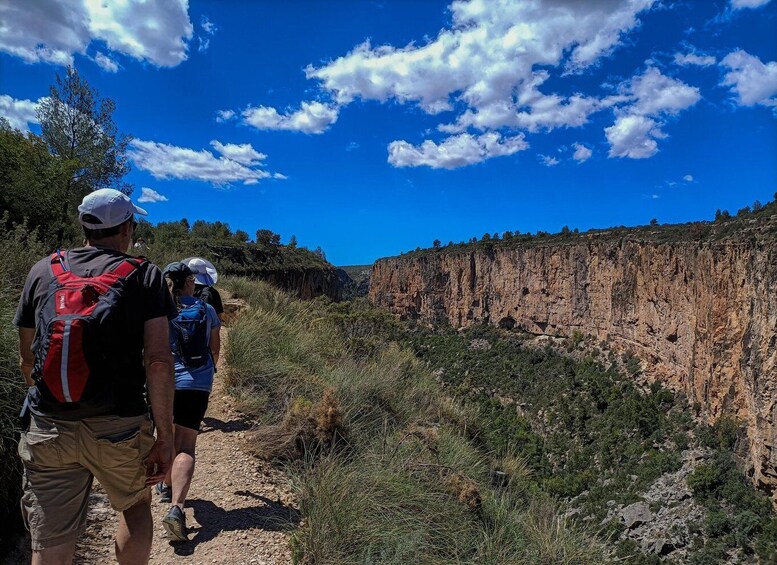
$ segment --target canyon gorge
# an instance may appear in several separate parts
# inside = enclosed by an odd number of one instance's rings
[[[403,318],[415,319],[426,325],[446,323],[458,328],[485,323],[536,334],[571,337],[576,331],[608,343],[614,350],[639,356],[645,377],[686,395],[690,406],[708,423],[729,415],[744,425],[739,449],[745,472],[756,486],[777,497],[777,215],[763,215],[756,219],[735,220],[721,224],[701,223],[676,226],[628,229],[482,242],[414,252],[376,261],[371,274],[370,301]]]

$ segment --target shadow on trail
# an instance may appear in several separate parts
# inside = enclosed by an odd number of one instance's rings
[[[203,424],[200,431],[200,434],[208,433],[217,430],[227,433],[245,431],[250,429],[254,426],[247,420],[236,419],[227,421],[223,421],[216,418],[206,416],[203,419]]]
[[[193,508],[196,521],[201,524],[201,528],[190,528],[190,534],[194,534],[190,541],[173,544],[175,554],[183,556],[193,554],[197,545],[212,540],[223,531],[238,531],[258,528],[267,531],[283,531],[294,527],[300,523],[300,514],[298,510],[249,491],[236,491],[236,495],[253,498],[263,503],[259,505],[231,510],[225,510],[210,501],[197,499],[187,500],[186,506]]]

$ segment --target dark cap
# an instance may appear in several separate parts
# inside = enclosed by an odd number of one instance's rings
[[[183,262],[174,262],[167,265],[163,271],[163,276],[169,278],[178,285],[180,285],[190,276],[194,275],[193,271]]]

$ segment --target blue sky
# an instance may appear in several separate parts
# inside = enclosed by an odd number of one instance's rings
[[[104,96],[115,100],[118,129],[135,137],[130,152],[135,199],[144,201],[152,222],[186,218],[224,221],[253,235],[258,228],[269,228],[310,248],[321,247],[336,265],[363,264],[440,240],[458,242],[488,232],[577,229],[710,219],[718,208],[735,211],[756,201],[772,201],[777,183],[777,1],[535,0],[410,1],[108,2],[50,0],[0,4],[0,112],[17,128],[38,131],[33,109],[69,62]]]

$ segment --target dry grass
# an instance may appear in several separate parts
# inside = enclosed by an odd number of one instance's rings
[[[270,460],[276,459],[288,461],[298,459],[303,459],[310,454],[317,453],[334,449],[337,443],[345,439],[345,429],[343,425],[343,415],[333,388],[325,389],[323,397],[319,402],[314,404],[303,398],[295,398],[283,419],[282,424],[261,426],[249,436],[254,454],[262,458]]]

